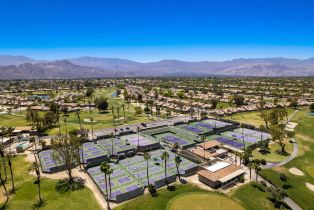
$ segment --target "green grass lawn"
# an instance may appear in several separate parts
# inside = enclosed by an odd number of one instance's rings
[[[223,117],[223,118],[232,120],[240,122],[240,123],[244,123],[253,125],[257,127],[261,126],[259,125],[264,125],[264,121],[262,120],[260,116],[260,112],[258,111],[253,111],[255,112],[240,113],[229,116],[227,116]]]
[[[193,209],[202,210],[227,210],[231,209],[236,210],[244,210],[244,208],[239,204],[235,202],[229,198],[225,196],[220,195],[211,193],[184,193],[177,196],[170,200],[167,206],[167,210],[189,210]]]
[[[275,208],[272,202],[268,199],[269,195],[267,192],[260,191],[260,190],[256,188],[251,184],[247,184],[247,185],[242,186],[233,193],[231,197],[235,200],[242,204],[246,209],[263,210],[271,210],[275,209]]]
[[[228,119],[236,121],[241,123],[245,123],[248,124],[253,125],[258,128],[259,126],[264,125],[265,125],[264,121],[261,119],[260,114],[262,112],[258,111],[254,111],[252,112],[248,112],[235,114],[230,116],[225,116],[222,118],[227,119]],[[287,109],[288,114],[290,114],[295,110],[290,109]]]
[[[175,200],[171,200],[173,199],[180,198],[180,196],[185,195],[192,193],[197,193],[203,195],[208,195],[207,200],[209,197],[212,201],[213,198],[225,200],[227,205],[229,203],[235,203],[230,199],[229,199],[224,195],[217,193],[213,192],[209,192],[192,185],[188,184],[184,185],[177,185],[177,189],[174,191],[169,191],[164,188],[158,190],[159,196],[157,197],[153,197],[149,194],[146,194],[135,199],[131,201],[121,205],[115,208],[117,210],[166,210],[168,206],[170,200],[170,206],[173,202],[175,206],[168,209],[177,209]],[[234,205],[238,206],[238,209],[243,209],[240,205],[234,204]],[[214,208],[218,210],[221,209],[226,209],[224,208]],[[210,206],[212,202],[208,202],[208,206]],[[194,208],[202,210],[204,208]],[[190,202],[189,205],[193,205]],[[194,202],[194,207],[196,204]],[[207,209],[212,209],[211,207]],[[189,200],[192,201],[194,200]]]
[[[94,130],[100,129],[103,128],[114,127],[113,115],[111,109],[110,109],[105,113],[101,113],[97,110],[92,111],[92,116],[94,121],[93,126]],[[123,113],[122,109],[120,110],[119,119],[119,124],[131,124],[135,123],[151,121],[152,120],[143,115],[137,116],[135,113],[134,107],[130,103],[129,108],[129,110],[126,104],[125,110],[125,114],[126,120],[123,119]],[[75,129],[79,129],[79,121],[76,113],[69,113],[67,117],[67,128],[68,130]],[[84,119],[90,119],[90,116],[89,111],[81,111],[80,114],[81,122],[83,127],[89,129],[91,129],[91,123],[87,121],[88,122],[84,122]],[[62,114],[60,118],[61,132],[64,133],[65,131],[64,117]],[[54,134],[58,134],[58,127],[51,129],[46,133],[52,135]],[[117,117],[117,113],[114,109],[116,118],[115,124],[118,124]]]
[[[94,120],[93,129],[95,130],[103,128],[114,127],[113,116],[112,112],[111,107],[121,106],[124,102],[123,98],[117,97],[111,95],[116,92],[116,88],[108,88],[96,89],[94,96],[97,97],[104,97],[108,99],[109,108],[107,113],[101,113],[97,110],[92,111],[92,116]],[[119,119],[119,124],[131,124],[135,123],[151,121],[147,116],[143,115],[137,116],[135,113],[134,105],[130,104],[129,105],[125,103],[125,114],[126,120],[123,119],[123,110],[124,109],[120,108]],[[19,116],[7,114],[0,115],[0,126],[8,127],[27,126],[28,124],[25,117],[26,113],[25,111],[15,113]],[[76,113],[69,113],[67,117],[67,127],[68,131],[75,129],[80,129],[79,122]],[[90,115],[88,110],[82,111],[80,113],[81,122],[83,127],[91,130],[91,122],[84,122],[84,119],[90,119]],[[49,135],[55,135],[59,133],[59,130],[56,125],[55,128],[50,129],[45,132]],[[65,134],[65,128],[64,119],[65,117],[61,114],[60,118],[61,132]],[[117,109],[115,108],[114,110],[116,118],[115,124],[118,124],[117,118]],[[43,112],[39,113],[43,115]]]
[[[306,188],[305,183],[308,182],[314,184],[313,170],[314,162],[314,131],[313,133],[314,125],[314,116],[309,116],[308,111],[304,110],[300,110],[295,116],[292,121],[299,123],[296,129],[296,139],[299,145],[301,151],[298,157],[292,161],[282,167],[262,171],[261,174],[271,180],[277,185],[282,186],[283,184],[279,178],[279,172],[285,173],[288,178],[287,184],[291,186],[291,188],[287,190],[289,196],[293,199],[304,209],[314,209],[314,202],[312,202],[314,197],[314,192],[313,192]],[[292,174],[288,171],[291,167],[295,167],[301,170],[306,176],[296,176]]]
[[[266,161],[273,162],[279,162],[284,160],[289,157],[287,156],[276,153],[276,151],[280,150],[281,147],[280,147],[278,143],[274,143],[269,144],[269,149],[270,153],[264,154],[260,153],[258,148],[254,150],[253,151],[252,153],[254,158],[257,159],[265,159]],[[293,150],[293,144],[286,140],[285,143],[286,144],[285,149],[287,153],[291,154]]]
[[[45,201],[45,204],[42,209],[49,209],[53,210],[60,209],[74,209],[88,209],[92,210],[97,209],[101,209],[96,201],[93,196],[91,191],[86,187],[82,190],[72,192],[60,193],[55,191],[55,185],[57,180],[48,179],[44,178],[46,179],[41,179],[41,186],[42,196]],[[6,209],[18,210],[25,209],[32,209],[33,204],[37,203],[38,197],[37,185],[34,184],[35,176],[29,175],[29,169],[31,164],[25,160],[25,156],[18,156],[13,158],[13,162],[12,162],[14,174],[15,181],[16,191],[10,198]],[[0,188],[1,193],[0,200],[2,204],[5,200],[5,197],[3,187]],[[6,183],[7,188],[11,189],[11,180],[10,175],[7,184]],[[2,172],[3,175],[3,169]]]
[[[18,116],[10,114],[0,114],[0,128],[1,126],[8,127],[14,127],[25,126],[29,123],[26,122],[26,118],[22,116]],[[18,114],[22,114],[24,113],[15,113]],[[25,113],[23,114],[25,115]]]

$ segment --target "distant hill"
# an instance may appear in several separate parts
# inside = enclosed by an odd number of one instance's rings
[[[39,61],[38,59],[38,61],[27,57],[21,56],[2,55],[0,55],[0,66],[15,65],[19,65],[25,63],[33,63],[42,62],[44,61]]]
[[[211,75],[232,76],[265,76],[269,77],[290,76],[314,76],[314,58],[305,59],[281,58],[265,58],[243,59],[243,58],[226,61],[207,61],[191,62],[176,60],[163,60],[156,62],[152,62],[142,63],[126,59],[110,58],[83,57],[63,60],[59,61],[42,61],[20,56],[0,56],[0,79],[44,79],[67,78],[84,78],[107,77],[154,76],[207,76]]]
[[[38,63],[35,64],[27,63],[16,66],[12,65],[8,66],[0,66],[0,78],[8,80],[11,79],[70,79],[81,78],[114,77],[119,77],[129,75],[127,72],[118,73],[114,71],[110,71],[99,69],[93,67],[89,67],[81,66],[73,64],[68,61],[56,61],[52,62]]]

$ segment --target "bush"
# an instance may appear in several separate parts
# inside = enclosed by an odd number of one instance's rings
[[[266,187],[267,187],[267,185],[265,181],[263,180],[259,182],[261,183],[260,184]]]
[[[157,191],[154,185],[150,184],[148,186],[148,190],[150,194],[154,197],[158,196],[157,195]]]
[[[279,176],[279,177],[282,182],[286,182],[287,180],[287,178],[285,174],[284,173],[280,173]]]
[[[244,176],[240,176],[242,177],[239,177],[239,181],[242,183],[244,183],[245,179]]]
[[[262,165],[266,165],[266,160],[265,159],[261,159],[260,162]]]
[[[258,189],[259,190],[263,192],[265,192],[264,186],[256,182],[253,182],[252,185],[253,187]]]
[[[55,190],[62,193],[64,192],[71,191],[80,190],[84,188],[84,181],[80,179],[79,180],[75,180],[71,182],[70,183],[68,179],[64,179],[60,180],[56,183]]]

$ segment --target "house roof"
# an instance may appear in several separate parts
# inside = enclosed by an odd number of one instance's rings
[[[218,146],[222,145],[221,144],[221,143],[215,140],[210,140],[212,141],[208,141],[204,143],[206,144],[202,143],[198,144],[199,147],[203,148],[207,149],[205,150]]]
[[[213,172],[206,169],[204,169],[198,172],[198,176],[199,175],[214,182],[222,180],[226,180],[222,178],[224,178],[233,173],[239,170],[241,170],[241,173],[244,173],[241,166],[236,165],[232,164],[225,166],[225,167]]]

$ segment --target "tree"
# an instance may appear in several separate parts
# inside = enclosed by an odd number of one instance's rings
[[[253,163],[251,162],[246,166],[249,168],[250,179],[251,181],[251,174],[253,166]]]
[[[175,162],[177,171],[177,175],[179,179],[180,180],[181,180],[180,176],[180,172],[179,168],[182,161],[180,156],[177,155],[175,158]]]
[[[179,179],[180,181],[180,173],[179,168],[180,164],[182,161],[180,157],[180,156],[177,155],[178,149],[180,148],[178,142],[176,142],[173,144],[173,148],[175,151],[175,161],[177,172],[177,176]]]
[[[256,181],[257,183],[259,172],[260,171],[263,169],[260,167],[260,162],[257,160],[256,159],[253,163],[253,167],[255,171],[256,175]]]
[[[244,96],[240,95],[234,95],[232,99],[234,103],[236,106],[240,106],[244,104],[245,99]]]
[[[4,169],[4,180],[7,181],[7,172],[6,165],[5,156],[4,143],[3,145],[4,141],[4,136],[6,131],[4,127],[1,127],[1,133],[2,143],[0,145],[0,155],[2,160],[2,164]]]
[[[146,168],[147,182],[147,186],[151,185],[150,184],[149,179],[149,161],[151,157],[151,155],[147,152],[145,152],[144,155],[144,159],[146,162]]]
[[[205,153],[206,155],[205,151],[206,153],[205,146],[205,141],[206,143],[205,139],[206,141],[206,136],[201,136],[201,142],[203,142],[203,157],[205,162],[206,158]]]
[[[207,117],[207,115],[206,111],[201,111],[200,115],[201,117],[201,119],[203,119]]]
[[[166,151],[164,151],[161,156],[162,160],[164,160],[164,166],[165,178],[165,182],[167,186],[168,189],[169,185],[168,187],[169,182],[168,184],[167,169],[167,161],[169,158],[169,153]]]
[[[126,122],[125,108],[125,104],[124,103],[120,106],[122,107],[123,115],[124,122]]]
[[[210,101],[211,107],[209,108],[213,109],[216,109],[218,102],[218,100],[214,98],[211,98]]]
[[[0,166],[0,178],[1,184],[3,187],[5,192],[6,198],[5,204],[1,207],[4,208],[2,207],[6,207],[7,204],[9,199],[9,195],[8,191],[6,187],[6,183],[4,179],[2,177],[1,164]]]
[[[268,193],[269,191],[272,197],[272,201],[275,203],[275,207],[280,207],[282,202],[286,195],[286,192],[280,187],[269,187],[268,189]]]
[[[40,177],[41,179],[40,172],[40,168],[37,162],[38,161],[34,162],[33,161],[32,168],[35,171],[36,175],[36,182],[35,180],[34,184],[37,184],[38,192],[39,205],[41,205],[43,202],[41,196],[40,181],[41,183]]]
[[[291,107],[295,109],[297,108],[298,104],[297,99],[292,99],[289,104],[289,107]]]
[[[100,166],[100,171],[104,173],[105,177],[105,182],[106,190],[105,199],[107,203],[107,208],[108,210],[112,209],[110,207],[109,200],[111,195],[109,195],[108,191],[108,184],[110,188],[111,188],[111,184],[109,181],[109,185],[108,182],[108,175],[109,177],[111,173],[112,175],[112,171],[113,172],[109,163],[107,162],[103,162]]]
[[[285,145],[284,141],[285,137],[284,125],[278,124],[280,125],[276,124],[278,125],[273,125],[270,130],[272,137],[273,141],[277,141],[277,142],[281,148],[280,154],[281,152],[281,154],[285,154],[286,153],[285,149]]]
[[[120,107],[118,107],[120,106],[116,107],[117,111],[118,123],[119,125],[120,115]]]
[[[101,97],[100,98],[96,98],[95,101],[95,105],[99,111],[103,112],[107,110],[108,108],[108,103],[107,98]]]
[[[314,103],[312,103],[309,107],[310,111],[313,112],[314,112]]]
[[[11,156],[11,151],[9,151],[9,153],[7,155],[8,164],[10,171],[11,178],[12,184],[11,194],[12,193],[16,190],[15,189],[14,179],[12,167]],[[8,130],[9,138],[12,139],[12,133],[14,129],[15,128],[9,127]]]
[[[79,122],[80,130],[82,130],[82,127],[80,115],[80,110],[77,110],[76,113],[77,117]]]
[[[137,149],[139,152],[140,145],[139,140],[139,136],[140,132],[139,134],[140,130],[140,126],[139,125],[135,128],[137,129],[137,133],[138,139],[137,138],[138,142]]]
[[[53,142],[52,143],[52,151],[53,149],[52,155],[53,159],[58,163],[64,165],[64,166],[69,177],[68,182],[71,189],[74,182],[74,180],[72,174],[72,169],[77,163],[78,158],[79,154],[77,148],[77,144],[79,144],[80,143],[78,138],[77,137],[69,136],[71,137],[65,136],[61,136],[56,138],[55,138]]]
[[[141,115],[142,113],[142,108],[138,106],[136,106],[135,109],[135,114],[137,115]]]

